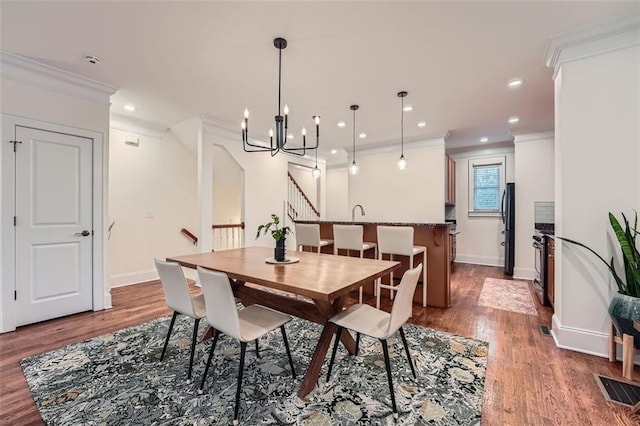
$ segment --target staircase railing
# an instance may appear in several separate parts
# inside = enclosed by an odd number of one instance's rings
[[[245,223],[243,222],[236,224],[226,224],[212,225],[213,239],[213,251],[219,251],[243,247]]]
[[[185,228],[183,228],[179,231],[186,237],[190,240],[191,240],[194,245],[197,245],[198,241],[198,239],[195,235]]]
[[[288,172],[288,215],[291,220],[319,220],[320,214],[316,207],[315,207],[301,188],[292,175]]]

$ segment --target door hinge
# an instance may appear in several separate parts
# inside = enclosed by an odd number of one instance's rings
[[[13,226],[16,227],[17,225],[17,219],[15,215],[13,218]]]
[[[8,142],[13,144],[13,150],[15,154],[16,151],[16,146],[17,144],[21,144],[22,142],[23,141],[11,140]]]
[[[14,300],[17,300],[17,292],[18,291],[14,290]]]

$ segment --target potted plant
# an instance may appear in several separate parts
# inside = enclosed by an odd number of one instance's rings
[[[286,226],[280,227],[280,218],[275,214],[271,214],[271,221],[265,224],[259,226],[257,230],[256,239],[260,237],[261,233],[264,235],[270,231],[272,236],[276,242],[276,246],[274,250],[274,260],[280,262],[285,261],[285,241],[288,234],[292,232],[290,227]]]
[[[624,267],[624,280],[615,269],[613,255],[609,263],[592,249],[581,243],[567,238],[557,237],[563,241],[577,245],[591,252],[606,265],[615,280],[618,291],[614,296],[609,306],[608,311],[618,334],[628,334],[634,336],[634,346],[640,349],[640,334],[633,326],[633,321],[640,321],[640,253],[636,245],[636,237],[638,233],[637,224],[638,217],[636,211],[632,225],[623,213],[624,228],[613,214],[609,212],[609,221],[616,237],[622,256]]]

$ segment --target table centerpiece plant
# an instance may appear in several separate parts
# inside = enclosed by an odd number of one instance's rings
[[[286,236],[292,232],[290,226],[280,226],[280,218],[275,214],[271,214],[271,221],[265,224],[259,226],[257,230],[256,239],[260,237],[261,234],[266,235],[270,230],[271,236],[276,240],[276,245],[274,251],[274,260],[278,262],[284,262],[286,253],[285,244]]]
[[[622,212],[624,228],[616,216],[609,212],[609,221],[618,243],[618,247],[621,253],[624,267],[624,277],[620,276],[614,267],[614,257],[608,262],[598,253],[584,244],[564,237],[557,237],[562,241],[582,247],[593,254],[606,265],[616,283],[617,291],[610,303],[608,311],[618,335],[627,334],[634,336],[634,346],[640,349],[640,332],[633,327],[633,321],[640,321],[640,253],[636,244],[638,216],[636,211],[633,225]]]

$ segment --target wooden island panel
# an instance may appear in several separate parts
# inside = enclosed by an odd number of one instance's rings
[[[447,308],[451,305],[450,296],[450,241],[449,237],[450,223],[400,223],[364,222],[325,221],[296,221],[300,223],[320,223],[320,234],[322,239],[333,239],[333,224],[354,224],[363,226],[364,242],[377,242],[377,226],[412,226],[414,230],[414,245],[427,247],[427,305],[442,308]],[[408,267],[408,258],[399,256],[394,259],[402,262],[402,267],[396,271],[394,277],[399,279]],[[422,304],[422,290],[419,286],[414,294],[414,302]],[[373,293],[373,282],[365,286],[365,292]],[[369,250],[364,256],[373,257],[373,250]],[[420,263],[420,256],[416,256],[414,263]],[[422,285],[421,280],[418,285]]]

